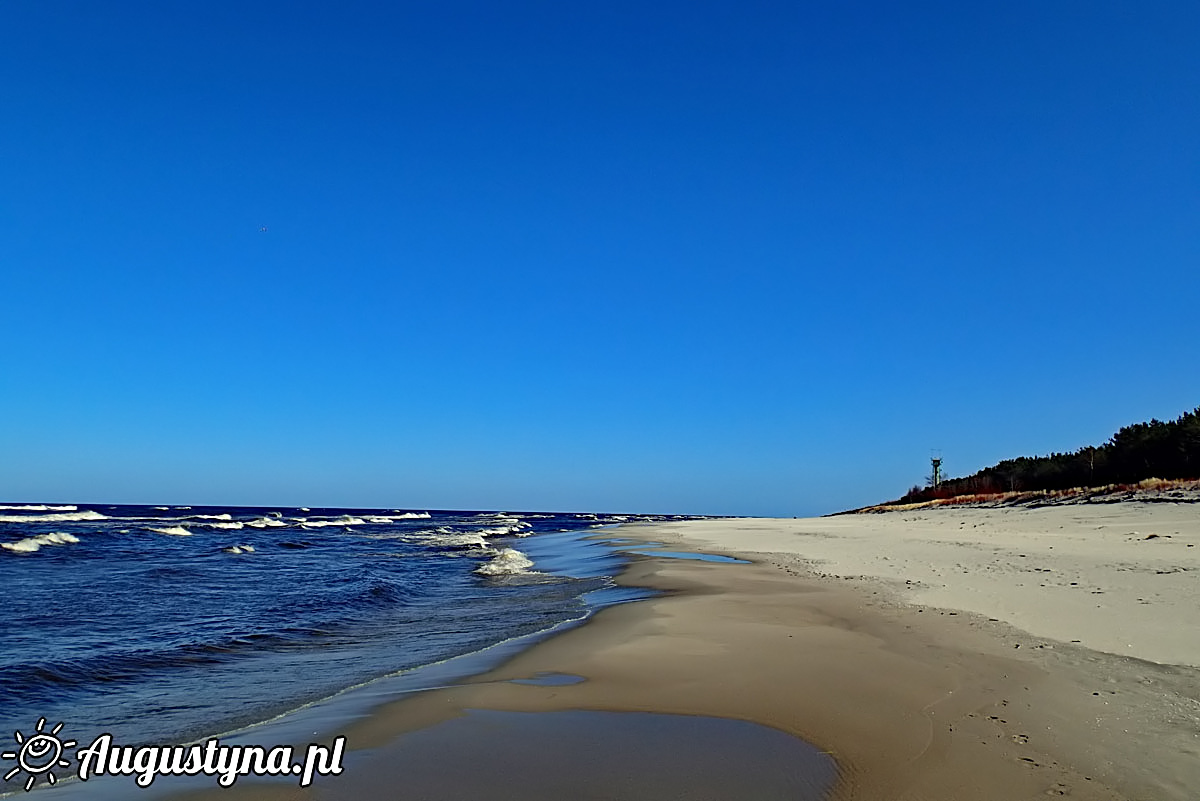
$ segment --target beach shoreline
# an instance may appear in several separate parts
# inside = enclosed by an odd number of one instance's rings
[[[1016,627],[1024,607],[1001,608],[1006,597],[1028,595],[1028,578],[1074,565],[1096,583],[1136,570],[1167,581],[1156,596],[1157,614],[1171,618],[1185,650],[1197,596],[1194,544],[1200,540],[1196,506],[1157,506],[1012,514],[1005,510],[962,510],[795,520],[727,519],[626,526],[616,532],[624,549],[704,552],[744,559],[742,564],[639,555],[617,581],[660,591],[654,598],[602,609],[587,622],[534,645],[486,673],[384,704],[340,733],[362,757],[344,776],[319,782],[308,790],[245,784],[219,797],[350,799],[388,776],[403,798],[403,769],[412,735],[481,710],[512,713],[581,711],[703,716],[751,722],[797,736],[833,757],[839,769],[833,799],[1015,799],[1060,796],[1087,799],[1186,799],[1200,783],[1200,670],[1185,660],[1155,662],[1145,653],[1178,647],[1142,632],[1123,654]],[[1094,641],[1108,627],[1136,626],[1146,604],[1122,607],[1128,589],[1112,588],[1107,606],[1090,613],[1052,600],[1061,588],[1043,587],[1046,626],[1083,626]],[[1164,532],[1151,541],[1125,533],[1097,544],[1097,525],[1126,525],[1096,522],[1099,513],[1131,516]],[[537,682],[548,674],[583,678],[573,683]],[[983,568],[1019,559],[1022,572]],[[463,770],[447,757],[448,774]],[[1148,554],[1155,542],[1171,549]]]

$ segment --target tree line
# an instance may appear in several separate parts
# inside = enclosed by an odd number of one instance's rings
[[[1123,427],[1102,445],[1084,447],[1070,453],[1053,453],[1047,456],[1027,457],[1006,460],[966,477],[943,480],[939,486],[914,487],[897,503],[909,503],[963,495],[1023,491],[1058,490],[1119,484],[1133,484],[1148,478],[1171,479],[1200,479],[1200,406],[1174,420],[1160,421],[1156,419]]]

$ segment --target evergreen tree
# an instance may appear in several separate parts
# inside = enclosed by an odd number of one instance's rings
[[[939,487],[912,488],[899,502],[907,503],[972,494],[1096,487],[1115,483],[1132,484],[1149,478],[1170,479],[1200,479],[1200,406],[1172,421],[1160,421],[1156,419],[1123,427],[1102,445],[1084,447],[1072,453],[1054,453],[1038,457],[1021,457],[1002,461],[967,477],[943,480]]]

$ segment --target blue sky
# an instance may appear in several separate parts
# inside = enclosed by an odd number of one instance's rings
[[[941,449],[949,475],[965,474],[1000,459],[1096,444],[1130,421],[1175,416],[1200,404],[1196,312],[1200,291],[1200,8],[1192,3],[556,3],[68,2],[15,0],[0,5],[0,344],[0,497],[10,500],[588,510],[783,515],[819,514],[898,496],[927,473],[930,448]]]

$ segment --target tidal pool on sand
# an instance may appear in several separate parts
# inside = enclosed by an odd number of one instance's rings
[[[729,556],[692,552],[657,550],[627,550],[626,553],[639,555],[712,562],[748,564],[748,561]]]
[[[768,727],[743,721],[697,716],[572,710],[543,713],[506,712],[475,709],[458,718],[404,735],[384,747],[350,756],[343,775],[317,782],[317,798],[329,800],[368,798],[427,799],[499,798],[529,801],[572,799],[787,799],[791,801],[817,801],[826,797],[836,778],[836,766],[829,756],[800,739]]]
[[[517,679],[513,679],[512,683],[533,685],[540,686],[566,686],[580,683],[586,680],[584,677],[575,675],[555,672],[542,672],[530,678]]]

